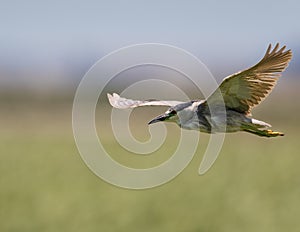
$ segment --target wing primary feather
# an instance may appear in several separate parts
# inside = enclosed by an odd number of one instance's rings
[[[107,92],[107,96],[110,104],[114,107],[119,109],[123,109],[134,108],[142,106],[174,106],[182,103],[184,102],[176,101],[168,101],[152,100],[154,99],[148,100],[134,100],[121,97],[118,94],[114,93],[112,95],[108,93]]]
[[[277,42],[275,46],[272,50],[272,45],[269,44],[265,54],[261,60],[255,65],[243,71],[238,72],[224,79],[220,85],[219,88],[223,98],[226,108],[233,109],[241,113],[250,114],[251,109],[265,99],[272,90],[281,74],[286,68],[292,57],[292,53],[290,49],[285,52],[286,46],[281,47]],[[217,90],[207,99],[207,102],[212,104],[221,100]]]

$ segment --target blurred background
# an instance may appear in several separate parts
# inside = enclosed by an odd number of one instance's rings
[[[260,1],[153,1],[149,2],[133,1],[1,1],[0,6],[0,195],[0,231],[242,231],[299,231],[300,201],[299,116],[300,58],[299,1],[274,2],[270,0]],[[209,135],[202,135],[197,154],[187,169],[171,182],[153,189],[138,191],[121,189],[106,183],[94,175],[81,160],[73,138],[71,121],[72,103],[77,86],[84,75],[93,64],[105,55],[124,46],[146,42],[163,43],[180,47],[195,55],[207,66],[219,82],[226,76],[254,64],[262,57],[269,43],[279,42],[293,51],[293,58],[272,94],[253,113],[257,119],[262,119],[273,125],[274,129],[285,132],[285,138],[266,139],[243,133],[231,134],[227,136],[218,160],[210,171],[202,177],[197,172]],[[150,167],[166,160],[174,147],[175,138],[170,135],[163,149],[150,156],[142,157],[128,153],[119,147],[107,127],[104,137],[106,149],[116,154],[113,158],[126,165],[140,167]],[[154,116],[160,113],[162,109],[138,110],[134,112],[132,129],[138,140],[149,138],[147,122]],[[117,92],[125,88],[120,80],[110,84],[108,90]],[[103,99],[104,105],[101,113],[109,115],[111,109]],[[180,128],[168,124],[168,130],[177,134]],[[99,125],[107,124],[107,117],[98,120]],[[191,91],[196,96],[200,93]]]

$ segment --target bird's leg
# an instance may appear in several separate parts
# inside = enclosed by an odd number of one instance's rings
[[[269,137],[284,136],[284,133],[280,132],[278,132],[270,130],[266,130],[266,132],[269,136]]]
[[[247,132],[255,134],[259,136],[267,137],[271,137],[284,136],[284,133],[280,132],[276,132],[271,130],[261,130],[254,128],[252,129],[244,129],[244,131],[248,131]]]

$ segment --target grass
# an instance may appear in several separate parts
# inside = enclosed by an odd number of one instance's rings
[[[51,106],[25,106],[20,114],[10,112],[20,112],[17,106],[5,106],[1,118],[3,127],[0,133],[0,231],[73,231],[204,231],[208,232],[220,231],[224,232],[235,231],[300,231],[300,211],[299,130],[297,122],[300,110],[294,107],[294,114],[287,114],[283,120],[278,108],[273,106],[274,101],[265,102],[264,111],[255,111],[257,117],[273,124],[276,129],[285,131],[286,136],[281,138],[267,139],[244,133],[231,134],[227,136],[219,158],[211,170],[201,177],[197,174],[203,153],[203,147],[199,146],[197,154],[187,168],[174,180],[160,187],[140,191],[123,189],[108,184],[97,177],[85,166],[78,153],[72,136],[71,123],[71,105]],[[163,161],[160,155],[167,159],[164,151],[146,159],[148,165]],[[119,150],[114,141],[107,138],[106,145],[112,152]],[[140,157],[135,157],[128,164],[144,164]],[[114,157],[120,161],[127,161],[121,157]],[[130,153],[124,155],[130,158]],[[144,135],[137,130],[137,134]]]

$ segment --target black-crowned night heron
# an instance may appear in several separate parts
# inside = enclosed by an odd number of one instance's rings
[[[264,57],[254,66],[245,70],[226,77],[222,82],[217,90],[210,95],[206,100],[193,101],[187,102],[150,100],[134,100],[122,98],[117,94],[112,95],[108,94],[109,101],[112,106],[120,109],[133,108],[141,106],[171,106],[164,114],[160,115],[149,122],[149,124],[164,121],[169,121],[176,122],[181,128],[193,130],[199,130],[206,133],[229,132],[246,131],[260,136],[271,137],[282,136],[285,134],[267,129],[272,126],[262,121],[252,118],[251,112],[252,108],[258,105],[262,100],[266,98],[273,88],[282,71],[284,71],[292,57],[292,50],[285,51],[285,46],[279,49],[278,42],[272,51],[270,44]],[[226,117],[224,118],[224,105],[225,107]],[[222,105],[223,107],[217,107]]]

